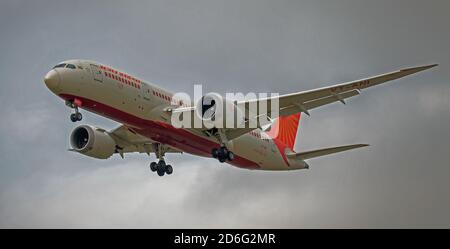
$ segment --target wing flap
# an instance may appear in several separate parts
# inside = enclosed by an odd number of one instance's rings
[[[119,145],[119,146],[123,147],[129,145],[141,144],[152,143],[153,141],[143,136],[138,134],[134,131],[123,125],[115,129],[109,132],[108,132],[116,141]]]
[[[336,102],[341,102],[345,103],[344,100],[346,99],[360,94],[361,93],[357,90],[354,90],[346,92],[340,94],[334,95],[319,99],[310,101],[303,104],[292,105],[282,109],[280,109],[280,115],[283,116],[287,116],[300,112],[304,112],[309,115],[308,111],[319,107],[325,105],[330,104]]]

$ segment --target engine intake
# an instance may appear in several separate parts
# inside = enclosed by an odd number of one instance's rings
[[[83,125],[74,129],[70,137],[70,142],[73,150],[84,155],[100,159],[106,159],[113,155],[116,149],[116,144],[114,140],[105,130],[99,128]]]

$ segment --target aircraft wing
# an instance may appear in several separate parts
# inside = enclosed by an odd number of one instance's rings
[[[301,112],[310,115],[310,110],[329,104],[337,102],[345,103],[345,99],[358,95],[359,95],[361,90],[367,88],[405,77],[437,66],[437,64],[404,69],[381,75],[355,81],[344,83],[322,88],[268,98],[262,99],[238,102],[237,105],[246,109],[246,115],[247,119],[254,119],[263,116],[271,117],[271,109],[272,101],[277,99],[279,103],[279,116],[287,116]],[[249,108],[252,104],[256,104],[258,107],[260,101],[267,101],[267,113],[259,113],[258,116],[251,116]],[[231,139],[238,137],[252,130],[251,128],[241,128],[239,129],[226,129],[227,136]]]
[[[117,128],[110,131],[108,133],[116,142],[118,147],[117,152],[123,157],[123,153],[134,153],[134,152],[151,154],[155,152],[155,145],[154,147],[155,142],[150,139],[140,135],[130,128],[123,125]],[[183,153],[180,151],[170,147],[166,147],[165,150],[166,153]]]

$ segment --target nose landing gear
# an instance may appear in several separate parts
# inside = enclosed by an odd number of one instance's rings
[[[78,107],[81,106],[81,101],[77,99],[76,99],[72,101],[66,101],[66,105],[75,110],[75,113],[72,113],[70,116],[70,120],[73,122],[81,121],[83,117],[81,113],[79,111]]]
[[[82,119],[82,115],[79,111],[78,113],[78,108],[76,108],[76,112],[71,114],[70,117],[71,121],[74,122],[81,121]]]

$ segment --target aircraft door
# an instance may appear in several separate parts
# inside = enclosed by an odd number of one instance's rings
[[[150,87],[148,85],[144,84],[142,84],[142,88],[143,100],[147,102],[151,101],[151,97],[152,93]]]
[[[140,103],[142,107],[146,109],[151,107],[152,106],[151,99],[151,92],[150,87],[146,84],[142,84],[140,89],[142,97],[140,99]],[[144,112],[149,110],[143,110]]]
[[[103,82],[103,74],[98,65],[92,64],[90,64],[91,69],[93,76],[94,80],[99,82]]]

